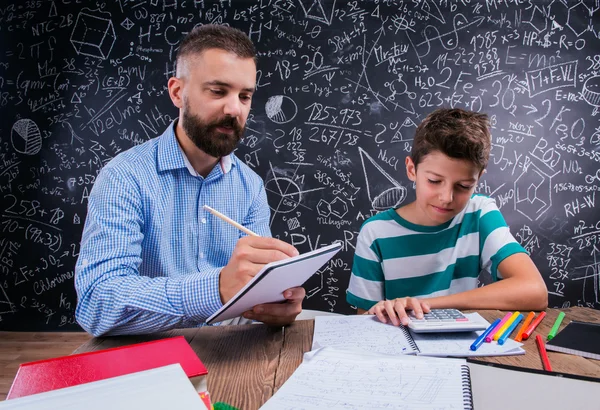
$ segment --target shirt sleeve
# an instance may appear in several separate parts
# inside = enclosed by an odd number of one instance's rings
[[[262,180],[260,180],[256,196],[251,205],[243,223],[244,226],[260,236],[270,237],[272,236],[270,228],[270,209],[268,203],[265,189]],[[246,234],[240,231],[242,237]]]
[[[488,271],[494,281],[502,278],[497,269],[498,265],[507,257],[517,253],[528,253],[515,239],[512,234],[495,202],[493,198],[485,198],[482,204],[480,215],[479,229],[480,247],[480,255],[482,268]]]
[[[346,297],[348,303],[362,309],[367,310],[381,300],[385,299],[384,284],[385,279],[380,258],[373,248],[373,241],[367,225],[363,225],[358,237],[356,246],[351,275]]]
[[[142,244],[144,237],[143,201],[139,187],[132,177],[113,168],[104,168],[100,173],[88,199],[88,212],[82,238],[80,252],[75,269],[75,286],[78,297],[76,316],[78,323],[87,331],[95,336],[105,335],[150,333],[185,326],[194,326],[203,321],[222,306],[218,289],[220,269],[211,269],[177,277],[147,277],[139,274]]]

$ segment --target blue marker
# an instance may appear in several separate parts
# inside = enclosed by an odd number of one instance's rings
[[[483,343],[485,340],[486,336],[487,336],[494,330],[496,326],[500,323],[501,319],[496,319],[482,334],[478,337],[470,347],[471,351],[476,351]]]
[[[513,331],[523,318],[523,314],[519,314],[513,322],[499,338],[497,343],[502,346]]]

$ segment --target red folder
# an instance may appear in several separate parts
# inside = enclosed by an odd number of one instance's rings
[[[199,393],[206,394],[207,387],[206,380],[207,370],[183,336],[170,338],[115,348],[26,363],[21,364],[6,399],[11,399],[123,375],[173,364],[179,363],[194,386]]]

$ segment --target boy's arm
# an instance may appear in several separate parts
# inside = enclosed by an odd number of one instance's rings
[[[475,289],[451,295],[424,299],[432,308],[482,309],[517,310],[531,310],[540,311],[546,309],[548,301],[547,288],[538,270],[529,256],[524,253],[516,253],[504,259],[498,266],[498,270],[504,279],[500,281]]]

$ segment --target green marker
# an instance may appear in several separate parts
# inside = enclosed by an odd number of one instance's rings
[[[556,336],[556,334],[560,326],[562,321],[565,316],[565,312],[560,312],[552,328],[547,337],[548,342],[549,341]]]

